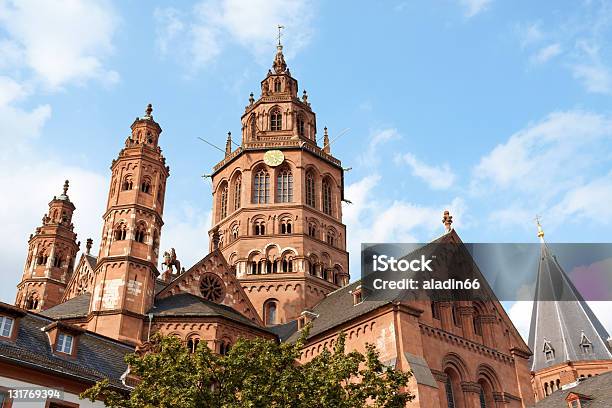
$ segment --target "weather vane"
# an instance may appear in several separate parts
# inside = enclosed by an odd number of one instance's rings
[[[278,25],[278,45],[281,45],[281,43],[282,29],[286,28],[282,25]]]

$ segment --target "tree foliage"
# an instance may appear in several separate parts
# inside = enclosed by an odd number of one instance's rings
[[[304,343],[304,336],[296,344],[280,344],[264,339],[238,340],[226,356],[216,355],[201,341],[194,354],[190,352],[178,338],[155,336],[153,340],[153,352],[143,355],[131,354],[126,357],[130,374],[141,379],[129,395],[112,390],[107,380],[101,381],[83,393],[80,398],[103,399],[107,407],[120,408],[143,408],[164,407],[183,408],[208,407],[241,408],[245,407],[310,408],[348,408],[368,406],[392,408],[403,406],[414,397],[404,390],[411,374],[383,365],[374,346],[366,345],[366,354],[353,351],[347,352],[345,348],[345,334],[340,334],[333,351],[326,350],[309,362],[302,364],[296,364]]]

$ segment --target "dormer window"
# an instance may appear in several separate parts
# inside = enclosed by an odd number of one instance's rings
[[[58,337],[56,345],[56,351],[59,352],[67,354],[72,354],[73,338],[73,336],[62,332],[58,333]]]
[[[0,336],[3,337],[9,338],[11,337],[14,324],[14,319],[10,317],[6,316],[0,316]]]
[[[590,341],[582,331],[581,335],[580,348],[584,355],[585,354],[591,354],[592,352],[592,344]]]
[[[544,340],[544,344],[543,351],[545,355],[545,358],[546,362],[554,361],[555,357],[555,352],[551,344],[548,340]]]
[[[352,294],[353,298],[353,305],[356,305],[362,303],[363,301],[361,286],[358,286],[357,288],[350,292]]]

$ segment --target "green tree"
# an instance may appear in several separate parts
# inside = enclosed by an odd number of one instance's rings
[[[130,394],[122,394],[110,388],[107,380],[101,381],[83,393],[80,398],[103,399],[107,407],[122,408],[139,408],[168,407],[179,408],[212,407],[236,408],[240,407],[265,408],[348,408],[368,406],[379,407],[402,407],[414,397],[404,390],[411,375],[383,365],[374,346],[367,344],[365,354],[354,351],[346,353],[345,336],[342,332],[335,344],[333,352],[326,350],[306,364],[296,364],[304,343],[304,336],[294,344],[279,344],[265,339],[238,340],[226,357],[214,353],[201,341],[195,353],[191,353],[176,337],[154,336],[152,352],[142,355],[131,354],[125,358],[130,367],[130,373],[141,379]]]

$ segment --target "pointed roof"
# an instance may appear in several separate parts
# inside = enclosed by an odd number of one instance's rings
[[[607,340],[609,336],[607,332],[569,278],[544,240],[544,233],[538,221],[538,236],[541,241],[541,253],[536,286],[535,300],[533,306],[528,345],[534,353],[531,360],[531,370],[535,371],[569,361],[600,360],[608,360],[612,359]],[[537,300],[539,299],[555,299],[551,300]]]

